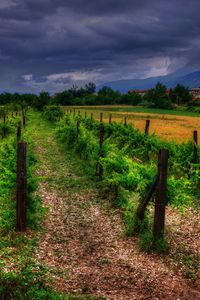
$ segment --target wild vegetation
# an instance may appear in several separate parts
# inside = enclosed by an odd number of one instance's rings
[[[170,155],[170,165],[168,185],[168,193],[167,202],[176,207],[183,209],[185,205],[192,205],[193,200],[199,196],[199,187],[200,181],[199,164],[193,165],[193,144],[190,142],[183,144],[172,143],[163,141],[154,135],[148,136],[141,133],[130,125],[126,126],[116,123],[104,125],[105,134],[103,148],[99,148],[99,123],[89,118],[74,117],[68,115],[57,125],[56,136],[69,147],[73,148],[91,167],[95,176],[96,166],[102,165],[103,171],[102,186],[106,193],[109,193],[115,205],[123,209],[126,226],[126,231],[130,234],[134,232],[134,226],[136,221],[134,219],[135,211],[138,204],[144,196],[146,191],[156,174],[157,155],[160,148],[168,148]]]
[[[115,122],[102,124],[88,116],[64,114],[63,109],[56,105],[47,105],[49,97],[45,92],[41,97],[42,101],[33,106],[36,111],[29,107],[26,117],[26,126],[23,130],[21,140],[28,141],[28,184],[27,191],[28,231],[24,233],[16,232],[16,150],[17,146],[16,128],[21,118],[21,109],[26,110],[28,106],[19,102],[17,106],[12,103],[1,107],[0,179],[0,299],[115,299],[117,295],[125,299],[130,299],[138,292],[143,300],[149,292],[152,297],[162,297],[166,294],[170,296],[181,295],[180,286],[174,289],[173,295],[168,291],[160,289],[151,282],[157,282],[157,275],[149,274],[146,265],[151,269],[157,261],[158,266],[157,270],[165,283],[170,285],[171,279],[166,270],[181,283],[189,282],[189,291],[184,288],[184,293],[190,293],[190,288],[197,289],[199,256],[196,238],[189,240],[190,233],[198,234],[198,229],[189,219],[195,215],[198,223],[196,211],[199,206],[200,190],[200,162],[194,162],[193,141],[178,144],[160,139],[154,134],[146,135],[130,125],[125,126]],[[157,173],[158,150],[166,147],[169,151],[169,166],[167,202],[168,215],[174,216],[177,229],[182,223],[176,223],[176,219],[184,218],[189,229],[185,229],[187,235],[180,240],[173,232],[174,219],[167,228],[165,238],[158,239],[155,247],[152,243],[152,230],[154,195],[141,224],[136,215],[136,209],[143,199]],[[100,144],[100,128],[103,129],[103,139]],[[182,273],[177,275],[177,267],[181,265]],[[124,252],[128,256],[124,261],[120,253]],[[141,250],[147,252],[149,256],[142,257]],[[135,259],[133,269],[131,257]],[[200,155],[200,150],[198,146],[198,158]],[[141,261],[146,262],[141,267]],[[191,214],[188,219],[186,214]]]
[[[17,151],[16,128],[21,116],[21,114],[7,114],[5,124],[6,128],[10,128],[9,132],[7,131],[0,141],[0,299],[10,300],[23,299],[64,299],[68,300],[79,299],[83,297],[74,297],[67,294],[58,293],[50,288],[45,282],[46,271],[44,267],[36,262],[33,258],[37,241],[36,233],[41,225],[42,219],[45,215],[45,211],[42,206],[41,199],[35,192],[38,187],[39,178],[35,174],[38,161],[36,155],[34,142],[31,137],[29,129],[24,130],[21,139],[28,141],[28,149],[27,166],[28,172],[27,177],[28,181],[27,190],[27,224],[29,229],[29,233],[22,233],[16,232],[16,171]],[[26,121],[29,122],[29,116],[26,116]],[[87,299],[93,299],[88,296]]]

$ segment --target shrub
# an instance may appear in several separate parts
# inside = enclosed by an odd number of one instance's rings
[[[56,105],[49,105],[44,108],[44,115],[47,120],[51,122],[56,122],[61,118],[63,117],[64,113],[61,107]]]
[[[12,127],[8,124],[0,124],[0,134],[2,138],[4,138],[9,135],[12,131]]]

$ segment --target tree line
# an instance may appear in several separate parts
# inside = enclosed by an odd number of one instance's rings
[[[187,87],[179,84],[173,89],[167,90],[166,86],[159,82],[157,83],[155,87],[147,91],[144,96],[135,91],[126,93],[121,93],[105,85],[96,92],[96,85],[90,82],[83,87],[78,87],[74,85],[70,88],[52,96],[47,92],[42,92],[38,95],[32,94],[4,93],[0,94],[0,105],[13,105],[21,107],[31,106],[41,110],[48,104],[55,105],[63,105],[67,106],[78,105],[112,105],[116,104],[133,105],[141,104],[149,107],[162,108],[172,108],[177,105],[183,105],[192,103],[192,98]]]

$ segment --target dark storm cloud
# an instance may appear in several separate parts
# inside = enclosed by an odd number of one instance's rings
[[[61,9],[65,9],[73,11],[76,13],[92,15],[96,15],[120,13],[132,9],[136,11],[149,3],[145,0],[136,1],[132,0],[126,0],[122,2],[121,0],[105,0],[101,1],[85,0],[49,0],[10,0],[12,5],[4,7],[0,13],[1,18],[10,18],[22,20],[23,19],[33,20],[34,19],[42,19],[48,15],[55,14],[57,10]],[[152,4],[148,5],[151,6]]]
[[[75,81],[80,84],[90,80],[101,82],[124,78],[132,78],[156,75],[162,75],[180,68],[199,68],[199,54],[200,42],[199,29],[200,25],[199,16],[200,2],[195,0],[191,0],[189,4],[187,0],[177,0],[171,1],[157,0],[153,1],[145,0],[140,1],[128,0],[103,0],[99,1],[79,0],[68,1],[60,0],[0,0],[0,90],[6,89],[10,90],[37,91],[48,88],[52,92],[66,88]]]

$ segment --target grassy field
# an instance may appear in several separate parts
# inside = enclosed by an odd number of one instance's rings
[[[103,112],[103,121],[108,123],[109,119],[109,115],[112,114],[112,121],[119,122],[124,122],[125,115],[127,118],[127,123],[132,124],[141,131],[144,131],[145,125],[145,120],[150,118],[150,134],[154,133],[162,138],[172,141],[173,140],[179,143],[185,142],[192,139],[193,131],[197,129],[200,134],[200,116],[194,113],[178,110],[171,110],[151,109],[139,107],[125,106],[95,106],[81,107],[75,106],[73,107],[65,107],[65,110],[69,109],[79,111],[84,116],[86,112],[88,116],[93,114],[94,119],[98,120],[100,116],[100,112]]]
[[[105,111],[118,112],[137,112],[151,114],[159,114],[163,115],[164,114],[182,116],[187,116],[200,117],[199,113],[187,111],[183,108],[185,107],[180,107],[176,109],[164,109],[148,108],[140,106],[124,105],[98,105],[96,106],[73,106],[70,108],[81,109],[88,109]]]

